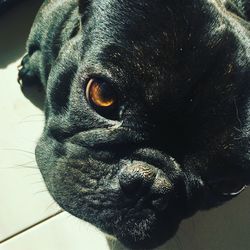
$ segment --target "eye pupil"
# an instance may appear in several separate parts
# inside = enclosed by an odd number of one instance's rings
[[[88,82],[86,89],[86,96],[88,100],[90,103],[98,108],[107,108],[111,107],[115,104],[116,100],[116,95],[114,90],[110,84],[104,81],[103,81],[96,79],[90,79]]]
[[[92,87],[89,94],[91,99],[97,106],[108,107],[114,104],[114,96],[112,95],[112,91],[109,86],[105,83],[102,83],[100,84],[96,82],[93,82]]]

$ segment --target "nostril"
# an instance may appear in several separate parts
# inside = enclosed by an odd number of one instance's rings
[[[121,171],[119,175],[119,182],[122,190],[126,195],[135,196],[139,194],[141,194],[149,189],[152,185],[154,181],[157,172],[154,166],[141,162],[134,162],[130,165],[128,165],[124,167]]]
[[[120,177],[119,180],[122,191],[127,194],[131,194],[136,193],[140,190],[143,185],[143,180],[140,174],[136,173],[132,174],[127,172],[123,172]]]

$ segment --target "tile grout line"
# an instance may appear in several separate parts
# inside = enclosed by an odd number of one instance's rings
[[[8,237],[1,241],[0,240],[0,244],[4,243],[12,239],[17,236],[26,232],[34,227],[35,227],[43,223],[52,218],[57,216],[63,212],[63,210],[61,210],[56,213],[40,221],[39,221],[36,223],[18,232]]]

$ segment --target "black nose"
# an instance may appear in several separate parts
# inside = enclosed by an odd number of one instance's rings
[[[149,190],[154,182],[156,175],[157,171],[155,167],[146,163],[142,162],[133,162],[133,163],[124,167],[121,171],[119,175],[119,181],[121,188],[121,189],[126,195],[133,196],[140,195]]]

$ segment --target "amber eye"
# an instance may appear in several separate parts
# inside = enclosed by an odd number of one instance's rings
[[[88,101],[91,105],[93,107],[97,110],[98,113],[102,113],[103,116],[107,116],[108,113],[113,113],[117,103],[117,97],[116,92],[110,83],[107,82],[100,79],[91,78],[90,80],[89,78],[86,88],[86,97]]]
[[[86,89],[86,96],[88,100],[88,101],[92,103],[98,107],[103,107],[103,108],[107,107],[111,107],[116,101],[116,96],[115,92],[111,86],[107,83],[106,82],[94,79],[90,79],[88,82]]]

